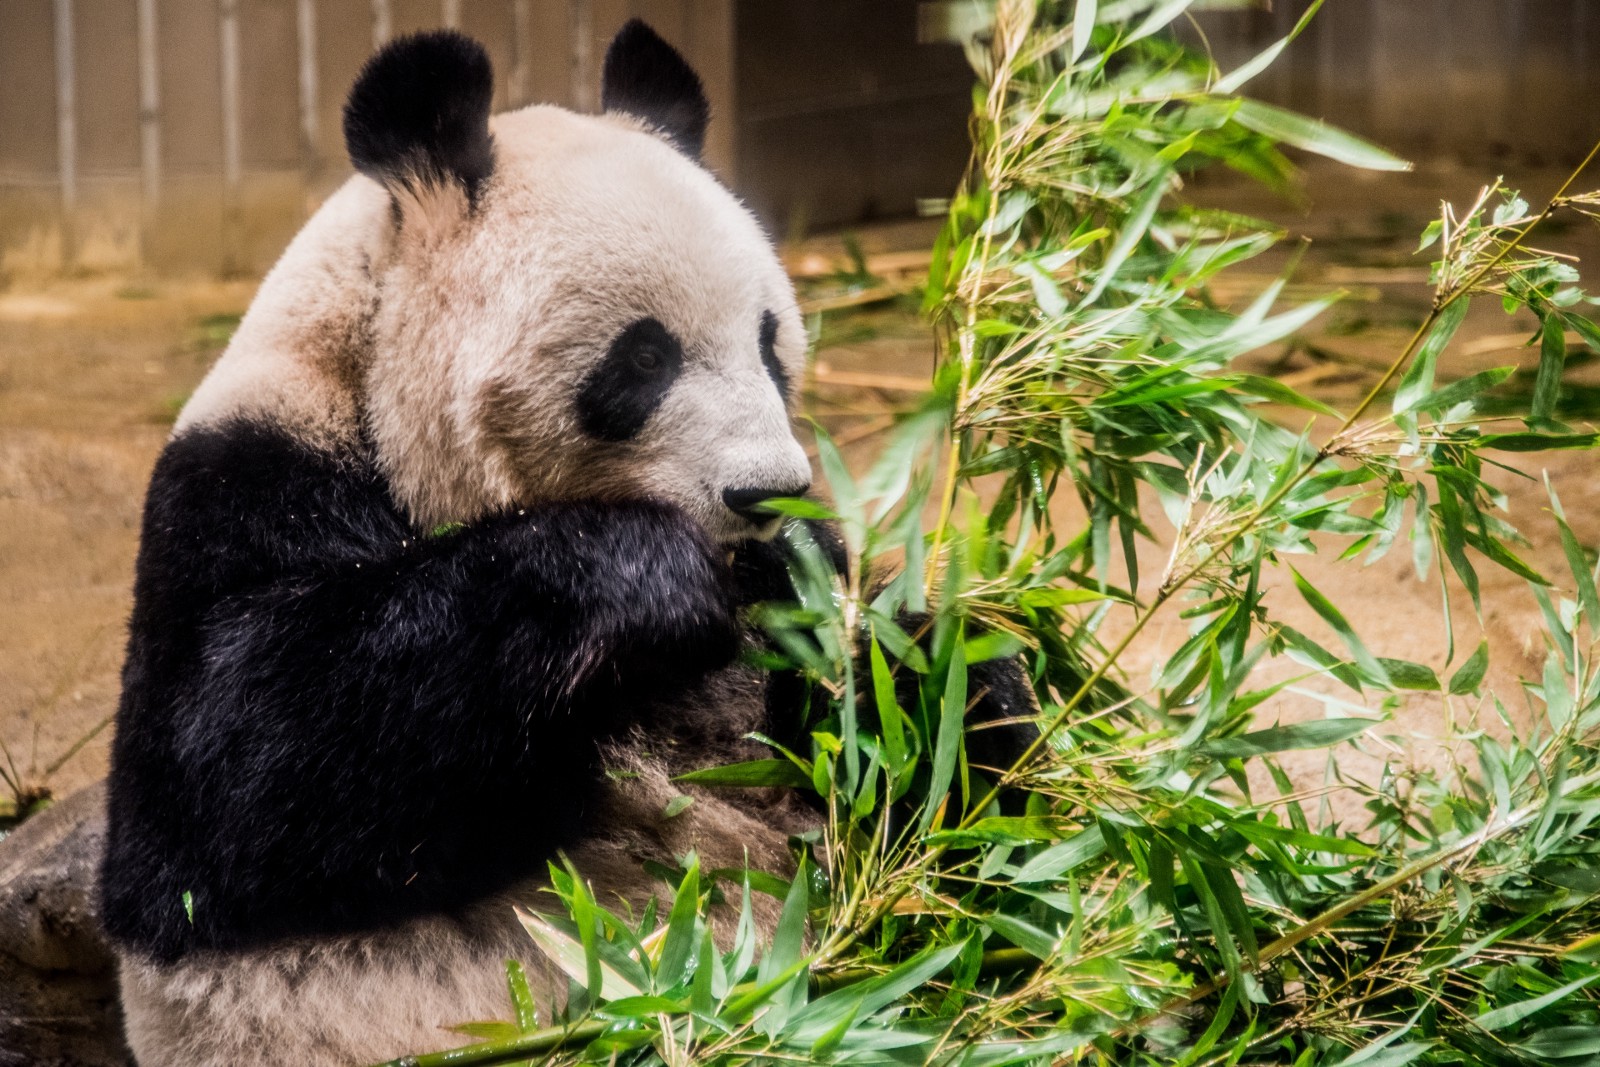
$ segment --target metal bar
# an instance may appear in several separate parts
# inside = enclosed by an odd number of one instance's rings
[[[319,149],[319,95],[316,8],[316,0],[297,0],[298,97],[303,178],[308,182],[314,182],[320,174],[321,164]]]
[[[382,48],[393,36],[393,16],[391,0],[372,0],[372,31],[373,49]]]
[[[58,170],[61,216],[61,257],[63,269],[73,266],[77,254],[75,224],[79,194],[78,179],[76,97],[76,62],[72,0],[54,0],[54,41],[57,100]]]
[[[143,200],[147,211],[153,211],[159,206],[161,179],[161,144],[158,34],[156,0],[138,0],[137,16],[139,85],[140,89],[140,169]]]
[[[240,97],[240,48],[238,14],[238,0],[219,0],[220,87],[223,183],[224,191],[223,247],[224,273],[230,273],[237,269],[237,243],[239,231],[240,191],[242,180],[242,159]]]
[[[531,102],[532,36],[532,0],[513,0],[512,11],[513,22],[512,63],[508,87],[509,104],[513,107],[522,107]]]
[[[445,28],[458,29],[460,24],[461,16],[461,5],[460,0],[441,0],[441,23]]]
[[[595,67],[593,40],[594,26],[591,0],[569,0],[570,99],[572,108],[579,111],[597,111],[599,106],[598,72]]]

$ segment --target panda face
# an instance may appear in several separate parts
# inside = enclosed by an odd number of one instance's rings
[[[446,164],[406,164],[400,180],[381,180],[394,198],[394,231],[376,272],[378,298],[366,384],[368,430],[395,494],[419,525],[469,520],[492,510],[553,499],[653,497],[677,503],[721,541],[771,536],[778,522],[755,508],[764,498],[802,494],[810,486],[810,465],[790,426],[790,411],[804,366],[804,331],[791,286],[766,236],[744,207],[683,149],[699,145],[692,120],[687,132],[626,110],[585,117],[553,107],[534,107],[496,117],[488,126],[489,152],[474,148],[472,181],[450,179]],[[607,60],[608,97],[637,87],[618,82],[616,44]],[[443,181],[418,180],[429,165],[447,174]]]

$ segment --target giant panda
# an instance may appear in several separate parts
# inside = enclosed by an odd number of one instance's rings
[[[658,890],[642,866],[696,851],[705,867],[788,869],[790,834],[815,822],[815,811],[784,796],[698,794],[686,811],[666,817],[679,771],[765,753],[745,736],[773,728],[773,686],[742,660],[741,605],[788,589],[762,500],[806,492],[810,465],[789,424],[806,343],[794,293],[762,227],[699,162],[709,111],[695,72],[647,26],[630,22],[609,45],[599,116],[539,105],[490,118],[492,74],[482,47],[450,31],[400,38],[369,60],[348,97],[344,130],[356,174],[317,211],[266,278],[230,345],[183,410],[149,482],[108,795],[108,839],[100,877],[101,919],[117,953],[128,1043],[141,1067],[348,1066],[462,1043],[449,1024],[509,1016],[504,961],[522,960],[547,1008],[565,987],[516,922],[512,902],[536,904],[547,862],[563,849],[602,899],[640,905]]]
[[[791,814],[704,796],[672,820],[662,818],[673,772],[735,756],[766,715],[760,677],[738,667],[740,587],[728,547],[772,532],[760,501],[805,492],[811,471],[788,420],[806,342],[793,291],[760,226],[698,161],[708,110],[697,77],[659,37],[637,22],[620,32],[605,58],[602,116],[538,106],[490,118],[491,70],[481,47],[450,32],[399,39],[369,61],[347,101],[346,140],[358,173],[319,209],[263,283],[231,344],[182,412],[149,484],[109,792],[101,918],[118,951],[128,1041],[141,1065],[356,1064],[454,1043],[444,1024],[507,1015],[503,960],[541,964],[505,902],[529,897],[545,864],[561,847],[607,899],[651,891],[640,862],[699,850],[707,866],[783,867]]]

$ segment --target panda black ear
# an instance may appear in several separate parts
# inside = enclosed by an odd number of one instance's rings
[[[461,189],[469,206],[475,203],[480,189],[493,170],[493,144],[488,125],[493,89],[493,72],[487,53],[476,41],[450,30],[399,37],[372,56],[359,74],[344,109],[344,130],[349,155],[356,169],[383,184],[392,193],[422,200],[432,190]]]
[[[601,101],[605,112],[623,112],[648,122],[691,159],[700,159],[711,112],[700,79],[683,57],[642,20],[634,19],[625,24],[610,43],[604,62]]]

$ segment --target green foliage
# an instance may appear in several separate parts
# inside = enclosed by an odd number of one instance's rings
[[[924,405],[900,423],[866,471],[854,475],[824,434],[818,448],[852,564],[843,586],[800,522],[790,524],[797,602],[757,611],[780,652],[831,697],[808,750],[690,776],[696,786],[793,785],[825,799],[827,823],[790,881],[766,872],[703,872],[686,856],[667,912],[626,920],[603,909],[574,870],[553,872],[563,915],[524,917],[531,935],[572,981],[566,1017],[541,1031],[525,1009],[481,1046],[406,1063],[507,1063],[538,1056],[623,1063],[1038,1063],[1351,1065],[1593,1063],[1600,1054],[1600,596],[1591,559],[1550,497],[1570,574],[1541,576],[1525,563],[1487,471],[1547,449],[1592,449],[1600,437],[1558,419],[1569,332],[1600,349],[1574,267],[1525,243],[1557,211],[1591,212],[1600,199],[1561,193],[1539,212],[1498,185],[1429,228],[1423,247],[1438,247],[1434,309],[1369,396],[1347,413],[1235,368],[1238,357],[1304,329],[1331,301],[1281,307],[1282,280],[1240,310],[1217,306],[1208,284],[1274,244],[1271,226],[1182,200],[1187,175],[1220,164],[1287,190],[1295,176],[1284,145],[1362,167],[1398,168],[1393,157],[1338,130],[1235,95],[1283,46],[1230,75],[1162,33],[1189,10],[1190,0],[1002,0],[974,56],[974,159],[936,248],[924,306],[940,328],[943,356]],[[1383,656],[1285,556],[1334,549],[1353,568],[1404,541],[1421,571],[1478,601],[1480,568],[1498,566],[1531,582],[1547,622],[1545,668],[1524,685],[1531,729],[1457,734],[1440,770],[1395,765],[1375,783],[1341,782],[1365,802],[1367,823],[1340,826],[1277,761],[1281,753],[1362,744],[1402,693],[1421,693],[1451,721],[1478,706],[1490,664],[1487,644],[1452,651],[1444,670]],[[1039,696],[1041,739],[1011,768],[980,767],[967,758],[970,665],[1020,653]],[[1512,370],[1451,377],[1450,345],[1473,299],[1537,317],[1535,380],[1527,409],[1511,416],[1496,408]],[[1271,712],[1287,683],[1260,685],[1258,667],[1283,657],[1347,686],[1354,713],[1284,725]],[[1187,619],[1188,637],[1147,682],[1128,675],[1125,655],[1156,616]],[[1263,589],[1277,570],[1337,639],[1330,645],[1273,617]],[[1160,574],[1144,573],[1137,550],[1162,520],[1172,549]],[[757,930],[750,905],[757,889],[784,899],[776,930]],[[896,675],[917,675],[915,700],[896,703]],[[1511,724],[1499,698],[1481,704]]]

